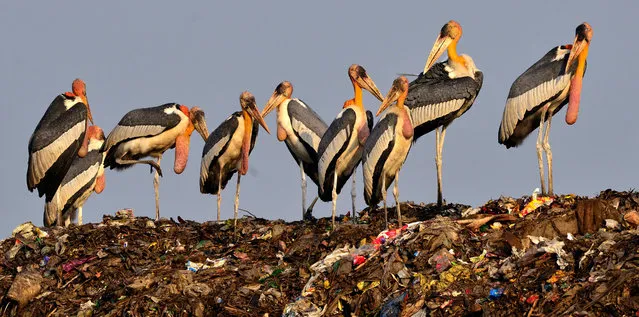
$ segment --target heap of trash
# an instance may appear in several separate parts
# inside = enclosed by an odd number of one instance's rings
[[[458,204],[442,206],[402,203],[403,226],[398,228],[396,218],[386,229],[383,210],[364,210],[354,219],[349,215],[341,217],[339,225],[332,231],[330,218],[291,223],[244,217],[234,229],[231,222],[219,223],[164,219],[156,221],[143,217],[135,217],[132,210],[121,210],[99,223],[68,227],[40,228],[29,222],[17,227],[9,238],[0,242],[0,314],[10,316],[440,316],[639,316],[639,193],[607,190],[592,198],[567,195],[552,197],[502,197],[477,208]]]

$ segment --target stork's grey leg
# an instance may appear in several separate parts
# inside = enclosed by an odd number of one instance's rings
[[[543,134],[544,122],[546,114],[547,107],[545,105],[542,110],[536,146],[538,162],[540,174],[541,185],[541,189],[542,195],[546,195],[546,190],[544,172],[543,160],[542,153],[543,147],[542,143],[543,139]]]
[[[398,218],[399,228],[403,227],[399,198],[398,179],[399,174],[399,170],[398,170],[395,175],[394,186],[393,192],[396,203],[397,216]]]
[[[237,173],[237,183],[235,199],[234,206],[234,226],[236,229],[234,230],[237,230],[237,221],[239,205],[240,182],[241,178],[241,174],[239,173]]]
[[[82,225],[83,224],[82,207],[83,206],[81,206],[77,208],[77,223],[78,225]]]
[[[337,192],[336,194],[337,176],[337,167],[335,167],[332,192],[332,230],[335,230],[335,224],[336,208]]]
[[[357,167],[355,167],[352,174],[352,187],[351,191],[352,203],[352,216],[353,222],[355,222],[356,216],[356,181],[355,174],[356,176]]]
[[[302,200],[302,214],[303,218],[301,219],[305,219],[306,211],[306,192],[307,186],[306,177],[303,166],[303,163],[300,159],[299,163],[301,176],[301,180]]]
[[[552,153],[551,148],[549,142],[549,138],[552,116],[551,112],[548,115],[543,145],[543,149],[545,150],[547,158],[548,170],[548,195],[553,196],[553,186],[552,157]]]
[[[445,137],[446,127],[437,127],[436,130],[436,157],[437,179],[438,190],[437,197],[437,206],[443,206],[442,182],[442,151]]]
[[[220,222],[221,216],[221,192],[222,188],[221,187],[222,178],[222,174],[220,171],[219,176],[220,174],[218,181],[217,203],[217,222]]]
[[[123,165],[142,164],[147,164],[156,169],[156,173],[159,173],[159,176],[163,176],[162,171],[160,167],[155,161],[149,160],[127,160],[120,158],[116,158],[115,160],[117,164]]]
[[[154,187],[155,195],[156,215],[155,219],[157,222],[160,218],[159,203],[159,178],[160,176],[157,169],[154,178],[154,183],[153,181]],[[161,154],[160,154],[157,159],[157,164],[159,167],[161,159]]]
[[[387,191],[385,184],[386,180],[385,174],[381,176],[382,180],[382,184],[381,188],[382,194],[383,204],[385,219],[386,228],[388,229],[388,223],[387,206],[386,197],[387,199],[387,195],[386,191]]]

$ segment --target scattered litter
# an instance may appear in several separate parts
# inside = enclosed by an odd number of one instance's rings
[[[184,315],[202,316],[213,312],[223,315],[254,316],[453,316],[468,315],[540,316],[601,315],[636,316],[639,309],[639,240],[637,236],[639,193],[606,191],[591,199],[571,195],[555,196],[551,201],[537,193],[521,198],[501,197],[478,207],[450,204],[441,208],[433,204],[402,203],[402,212],[407,225],[386,230],[383,211],[366,209],[356,223],[343,222],[330,233],[330,217],[310,222],[270,221],[251,217],[238,220],[237,237],[231,224],[213,222],[199,223],[178,218],[155,221],[145,217],[135,218],[131,209],[121,210],[114,216],[105,215],[101,223],[61,228],[39,228],[30,223],[19,225],[9,238],[0,242],[0,289],[7,290],[0,298],[3,316],[53,316]]]

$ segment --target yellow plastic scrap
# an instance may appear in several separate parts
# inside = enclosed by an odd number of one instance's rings
[[[372,282],[366,287],[362,290],[363,292],[364,293],[369,290],[370,290],[380,285],[380,281],[374,281]]]
[[[367,239],[365,238],[364,238],[360,241],[359,245],[360,247],[366,244]]]
[[[536,198],[531,200],[524,208],[520,213],[520,217],[523,217],[530,213],[534,212],[536,210],[540,207],[546,205],[550,205],[554,200],[554,198],[550,197],[539,197],[541,198]]]
[[[330,287],[330,282],[328,280],[324,280],[323,285],[323,286],[325,289],[329,289]]]
[[[476,263],[484,259],[486,254],[487,254],[487,250],[485,248],[479,256],[472,257],[469,259],[472,263]]]
[[[451,284],[457,280],[462,280],[469,279],[471,273],[469,269],[462,265],[452,266],[449,270],[440,273],[440,279],[437,285],[437,290],[443,290],[447,288]]]
[[[557,282],[567,275],[567,273],[566,272],[562,270],[557,270],[547,281],[547,282],[553,284]]]

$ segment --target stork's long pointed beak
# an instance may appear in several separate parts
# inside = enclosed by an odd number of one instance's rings
[[[92,125],[94,124],[93,117],[92,119],[92,114],[90,108],[87,97],[86,96],[82,96],[82,98],[87,108],[87,116]]]
[[[261,115],[262,117],[266,117],[270,112],[281,104],[287,98],[286,96],[275,91],[269,99],[267,103],[262,111]]]
[[[205,118],[205,113],[198,107],[192,107],[189,112],[190,118],[195,130],[199,133],[205,142],[208,139],[209,133],[207,125]]]
[[[367,77],[361,77],[357,78],[357,82],[360,87],[368,91],[380,101],[381,101],[385,100],[382,94],[379,90],[374,82],[370,77],[366,76]]]
[[[584,39],[579,39],[579,35],[576,35],[574,41],[566,64],[565,71],[567,73],[573,62],[574,63],[577,59],[577,58],[588,44],[588,42]]]
[[[386,97],[382,102],[376,114],[376,116],[378,116],[387,108],[392,104],[398,100],[401,95],[401,91],[400,91],[399,87],[393,86],[389,91]]]
[[[423,73],[426,73],[446,50],[453,40],[447,36],[443,36],[440,34],[436,40],[430,52],[425,65]]]
[[[259,110],[255,102],[251,102],[249,105],[249,113],[253,118],[253,119],[258,121],[258,122],[266,131],[266,132],[270,134],[270,131]]]

